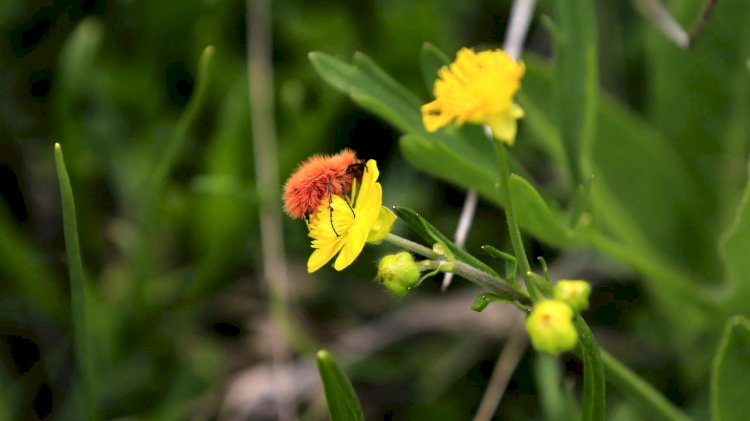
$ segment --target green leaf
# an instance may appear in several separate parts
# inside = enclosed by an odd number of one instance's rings
[[[584,320],[580,315],[576,315],[574,319],[574,324],[579,335],[580,352],[580,356],[583,360],[584,366],[583,403],[582,402],[583,418],[584,421],[591,420],[605,420],[605,410],[606,390],[604,369],[598,345],[590,329]]]
[[[601,349],[601,358],[606,371],[606,375],[608,382],[615,386],[619,393],[623,394],[637,409],[643,419],[671,421],[687,421],[689,418],[682,413],[677,407],[665,398],[662,394],[623,364],[605,351]]]
[[[402,207],[394,206],[394,210],[398,217],[406,223],[426,242],[430,244],[440,243],[444,244],[457,259],[494,276],[498,276],[494,270],[483,262],[461,248],[457,246],[438,230],[417,213],[410,209]]]
[[[590,173],[591,145],[595,131],[598,84],[596,62],[596,22],[594,2],[590,0],[560,0],[555,2],[557,6],[558,30],[553,32],[555,44],[555,62],[556,82],[553,88],[553,96],[556,101],[557,120],[575,182],[580,185]]]
[[[571,229],[575,229],[581,222],[583,215],[587,211],[590,204],[590,196],[591,186],[594,180],[593,174],[586,178],[585,183],[578,186],[571,201],[568,213],[568,227]]]
[[[516,213],[518,216],[519,224],[527,229],[539,238],[559,247],[571,246],[572,241],[565,227],[562,214],[550,208],[540,194],[527,180],[516,174],[511,174],[510,180],[512,199]]]
[[[502,296],[492,293],[483,293],[478,295],[471,307],[472,311],[480,312],[484,310],[490,303],[495,302],[514,302],[514,298],[507,296]]]
[[[563,389],[562,376],[558,358],[544,353],[539,352],[535,354],[535,361],[534,368],[537,392],[540,398],[540,403],[547,420],[554,421],[572,421],[580,419],[580,412],[572,398],[569,392]]]
[[[402,137],[400,143],[401,150],[407,160],[420,170],[458,186],[476,190],[480,195],[498,206],[503,206],[502,198],[497,186],[498,178],[497,169],[494,163],[483,165],[481,161],[472,159],[471,154],[459,154],[449,148],[446,142],[439,140],[429,140],[422,136],[410,134]],[[567,234],[563,214],[549,207],[533,186],[519,175],[513,175],[510,180],[514,203],[520,226],[545,243],[559,247],[568,247],[574,244],[574,239]],[[494,156],[490,150],[486,156]],[[444,163],[450,161],[450,166]]]
[[[747,301],[750,297],[750,286],[747,281],[750,277],[750,239],[750,176],[748,178],[746,189],[738,206],[732,224],[723,237],[721,248],[727,269],[727,281],[724,288],[723,295],[729,299],[729,311],[747,311]]]
[[[354,65],[348,64],[329,55],[318,52],[309,53],[309,58],[315,70],[324,80],[340,91],[349,95],[360,105],[388,121],[399,129],[406,132],[423,132],[419,108],[421,104],[418,98],[400,85],[383,71],[368,57],[361,53],[357,53],[354,58]]]
[[[81,255],[73,193],[60,144],[54,144],[55,161],[62,201],[63,224],[70,283],[71,305],[76,355],[81,378],[81,418],[89,420],[98,418],[97,413],[95,357],[94,341],[95,335],[89,317],[90,312],[94,309],[86,283]]]
[[[420,62],[423,79],[428,92],[433,92],[434,84],[438,76],[438,72],[441,67],[449,65],[451,60],[445,53],[435,46],[429,43],[424,43],[420,52]]]
[[[712,421],[722,421],[747,420],[750,409],[750,382],[748,378],[750,371],[750,320],[743,316],[735,316],[730,319],[725,327],[724,334],[718,348],[713,364],[711,399]]]
[[[691,201],[684,203],[677,214],[688,215],[696,222],[689,235],[704,238],[688,241],[695,246],[713,247],[717,228],[698,221],[710,221],[725,217],[726,205],[733,203],[744,187],[740,180],[744,180],[745,162],[737,157],[746,157],[750,151],[747,134],[750,129],[750,94],[750,80],[745,63],[750,55],[750,28],[744,23],[750,14],[750,2],[743,0],[723,0],[713,11],[700,37],[690,50],[682,50],[655,31],[648,31],[643,43],[645,47],[645,71],[649,76],[649,115],[674,146],[677,154],[690,165],[685,176],[697,181],[692,193]],[[691,22],[699,12],[700,2],[666,2],[670,7],[670,12],[678,22]],[[716,268],[715,262],[704,262]]]
[[[505,279],[516,289],[520,288],[516,280],[517,268],[518,267],[516,258],[512,255],[499,250],[494,247],[490,245],[485,245],[480,248],[489,255],[495,258],[500,259],[505,261]]]
[[[149,183],[150,193],[154,199],[160,192],[169,174],[176,163],[178,158],[183,150],[188,137],[188,132],[206,101],[215,50],[213,46],[209,45],[203,51],[199,59],[196,87],[184,112],[173,129],[166,145],[155,163],[155,167]]]
[[[684,175],[689,172],[667,139],[646,121],[606,96],[600,96],[598,104],[597,131],[592,150],[592,167],[596,181],[592,183],[589,195],[596,226],[591,226],[582,233],[583,225],[576,230],[577,237],[583,237],[591,245],[603,252],[633,266],[652,280],[645,285],[656,292],[660,309],[665,317],[678,316],[673,325],[674,338],[688,339],[706,327],[703,313],[699,311],[686,315],[678,309],[688,300],[697,305],[705,300],[707,295],[695,287],[694,276],[677,265],[692,259],[691,266],[707,256],[694,256],[687,240],[691,235],[685,221],[675,217],[676,211],[691,197],[692,181]],[[538,96],[554,88],[551,73],[542,62],[532,56],[526,56],[527,71],[525,82],[533,80]],[[544,97],[534,98],[539,103],[544,103]],[[703,224],[692,220],[691,226]],[[690,248],[690,259],[684,254]],[[690,316],[690,323],[683,319]]]
[[[325,350],[319,350],[316,357],[319,374],[323,383],[331,421],[355,421],[359,420],[364,421],[364,416],[358,399],[351,383],[343,371],[338,365],[329,352]]]

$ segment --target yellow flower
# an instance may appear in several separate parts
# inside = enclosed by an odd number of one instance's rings
[[[319,269],[334,257],[338,253],[333,267],[339,271],[350,265],[361,252],[373,228],[382,231],[378,218],[382,209],[382,187],[377,181],[379,173],[375,160],[368,160],[362,179],[361,186],[353,204],[353,200],[337,195],[332,196],[330,208],[327,199],[319,206],[310,219],[309,226],[309,235],[312,239],[312,246],[314,250],[307,262],[307,270],[311,273]],[[355,197],[355,190],[353,186],[351,198]]]
[[[526,329],[533,345],[536,350],[554,355],[564,351],[572,350],[576,345],[578,338],[577,332],[574,326],[573,321],[574,314],[569,305],[561,301],[555,300],[545,300],[536,304],[526,321]]]
[[[591,285],[582,280],[560,280],[555,285],[553,291],[554,298],[568,304],[574,312],[579,312],[588,308],[589,304],[589,298],[591,291]]]
[[[420,107],[425,128],[428,132],[434,132],[454,121],[459,127],[466,122],[488,125],[496,138],[510,145],[514,143],[517,130],[516,120],[524,116],[524,111],[519,105],[513,102],[513,97],[519,88],[525,69],[524,64],[517,62],[502,50],[476,52],[468,48],[463,48],[458,53],[455,61],[449,66],[445,66],[440,69],[434,87],[435,100]]]

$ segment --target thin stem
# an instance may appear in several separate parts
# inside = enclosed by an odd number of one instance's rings
[[[471,189],[467,193],[463,207],[460,215],[458,224],[454,236],[454,243],[459,247],[463,247],[465,243],[474,218],[476,208],[478,200],[478,196],[475,190]],[[453,273],[446,273],[443,279],[440,291],[445,292],[450,285],[453,277]]]
[[[424,268],[437,269],[446,272],[451,272],[485,289],[497,294],[508,297],[521,303],[526,304],[530,303],[529,298],[522,292],[515,290],[506,283],[502,278],[496,277],[463,262],[459,261],[447,261],[444,256],[439,255],[432,250],[422,245],[390,233],[385,236],[384,240],[392,244],[433,260],[421,263]]]
[[[492,373],[486,390],[480,402],[479,407],[473,421],[481,421],[490,420],[495,413],[505,391],[508,383],[523,354],[528,344],[527,336],[524,327],[523,318],[516,313],[512,328],[505,344],[501,351]]]
[[[397,246],[413,252],[422,256],[431,259],[439,259],[442,257],[429,248],[417,243],[391,233],[388,233],[383,239]]]
[[[712,12],[718,1],[719,0],[705,0],[703,5],[689,33],[689,47],[693,47],[697,39],[702,32]]]
[[[682,49],[688,49],[690,42],[689,36],[679,24],[674,19],[659,0],[633,0],[635,7],[645,16],[650,19],[655,26],[660,30],[665,37],[673,42]]]
[[[703,5],[696,18],[689,32],[686,32],[682,27],[673,17],[662,3],[658,0],[633,0],[635,7],[644,15],[651,20],[654,24],[665,36],[681,48],[688,49],[693,47],[705,26],[718,0],[704,0]]]
[[[263,269],[263,275],[268,296],[270,317],[275,328],[269,339],[272,356],[274,380],[277,392],[276,403],[278,420],[292,420],[296,418],[294,396],[291,392],[291,380],[285,371],[281,370],[289,358],[289,353],[281,333],[289,318],[288,313],[287,290],[288,279],[285,262],[282,224],[278,196],[278,156],[274,109],[273,74],[271,44],[271,0],[246,0],[246,30],[248,81],[250,113],[250,118],[253,130],[253,142],[258,193],[262,200],[259,207]]]
[[[507,26],[503,45],[503,49],[509,55],[517,61],[520,56],[524,41],[528,32],[535,5],[535,0],[515,0],[511,9],[509,22]],[[476,190],[470,189],[467,193],[454,237],[454,243],[459,247],[463,247],[474,219],[478,196]],[[441,289],[444,292],[449,287],[453,276],[449,273],[444,277]]]
[[[507,54],[516,60],[520,57],[524,41],[528,32],[535,5],[535,0],[515,0],[511,9],[511,16],[506,31],[503,47]]]
[[[634,373],[627,367],[612,356],[602,349],[601,356],[606,373],[607,380],[629,398],[643,411],[642,414],[647,416],[651,419],[655,419],[670,421],[686,421],[690,419],[660,393]]]
[[[535,286],[534,281],[529,275],[531,269],[527,259],[519,227],[513,206],[512,197],[510,190],[510,173],[504,144],[490,137],[490,141],[493,143],[497,158],[500,176],[500,192],[503,200],[509,232],[509,234],[516,259],[530,296],[533,302],[537,302],[542,299],[541,295]]]

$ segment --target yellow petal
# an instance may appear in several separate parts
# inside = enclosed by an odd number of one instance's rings
[[[449,124],[454,117],[450,113],[444,112],[442,104],[439,100],[436,100],[424,105],[419,109],[421,110],[423,123],[426,131],[432,133]]]
[[[347,233],[347,238],[334,264],[334,267],[338,272],[349,266],[357,257],[361,252],[364,247],[366,240],[366,235],[363,231],[362,226],[358,225],[354,225]]]
[[[318,270],[334,257],[339,250],[344,246],[343,238],[339,238],[323,247],[314,250],[307,262],[307,269],[308,273],[312,273]]]
[[[513,145],[514,144],[517,132],[517,126],[516,117],[515,119],[509,111],[496,116],[490,121],[488,123],[495,138],[509,145]]]

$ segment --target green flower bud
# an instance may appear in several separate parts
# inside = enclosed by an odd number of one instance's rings
[[[367,242],[374,244],[380,244],[385,236],[390,232],[397,218],[397,216],[389,209],[385,207],[381,207],[377,218],[368,235]]]
[[[533,345],[536,350],[554,355],[573,349],[577,343],[578,335],[572,321],[574,314],[570,306],[562,301],[554,300],[545,300],[536,304],[526,321],[526,329]]]
[[[588,308],[589,303],[588,301],[591,290],[591,285],[582,280],[559,280],[554,287],[554,298],[566,303],[577,313],[582,311]]]
[[[377,280],[382,283],[389,292],[396,296],[401,297],[407,294],[409,290],[419,284],[420,270],[412,255],[405,251],[394,254],[385,256],[379,261],[378,268]]]

